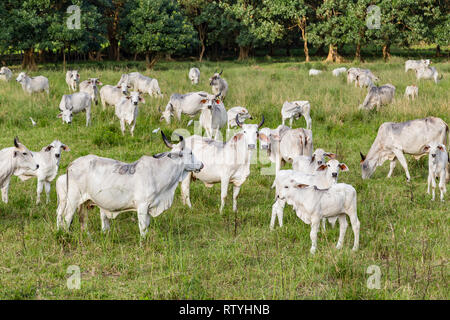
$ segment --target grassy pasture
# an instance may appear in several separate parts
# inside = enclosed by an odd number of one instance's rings
[[[73,125],[64,125],[56,117],[61,96],[69,92],[60,66],[46,65],[32,75],[42,74],[49,78],[51,89],[49,99],[44,93],[28,97],[17,82],[0,83],[0,148],[10,147],[16,134],[30,150],[37,151],[57,138],[71,147],[71,151],[62,155],[60,174],[72,160],[90,153],[127,162],[135,161],[144,154],[149,155],[167,150],[158,134],[151,134],[159,126],[167,133],[186,127],[189,117],[168,125],[159,122],[158,106],[165,107],[170,94],[210,89],[208,78],[217,69],[223,69],[230,88],[225,104],[227,108],[239,105],[246,107],[258,121],[263,113],[268,127],[280,125],[282,103],[287,100],[310,100],[312,108],[314,146],[338,153],[340,160],[349,166],[350,171],[340,175],[340,181],[352,184],[358,192],[358,214],[361,224],[360,250],[352,253],[353,233],[348,228],[343,250],[335,250],[340,228],[329,226],[326,233],[319,232],[317,254],[310,256],[310,227],[297,218],[292,209],[286,207],[283,227],[270,232],[269,225],[274,192],[270,187],[274,177],[260,174],[263,163],[252,164],[250,177],[241,189],[236,217],[231,209],[231,189],[223,215],[219,215],[220,185],[208,189],[198,181],[191,185],[192,210],[183,206],[177,189],[173,206],[151,222],[147,239],[140,245],[136,213],[124,213],[112,222],[111,233],[101,234],[98,208],[89,212],[89,234],[82,233],[76,215],[69,234],[56,231],[56,193],[53,181],[50,204],[35,205],[36,179],[24,182],[12,177],[8,204],[0,203],[0,299],[185,299],[449,299],[448,278],[450,192],[444,203],[432,202],[426,193],[427,157],[417,161],[407,156],[412,181],[408,183],[399,163],[391,179],[387,179],[388,163],[378,168],[370,180],[361,180],[359,150],[366,154],[374,139],[379,125],[387,121],[403,121],[435,115],[450,124],[450,63],[438,62],[433,65],[445,76],[438,85],[431,81],[417,81],[413,72],[404,73],[404,59],[394,57],[389,64],[374,60],[363,65],[381,78],[380,84],[391,83],[396,86],[396,101],[379,112],[362,112],[357,109],[367,91],[347,84],[344,76],[336,78],[330,74],[335,65],[289,61],[274,63],[269,61],[229,62],[162,62],[152,71],[145,71],[140,63],[87,64],[71,66],[80,70],[82,79],[98,76],[104,84],[116,84],[123,72],[139,71],[158,80],[165,97],[161,100],[145,96],[146,102],[140,109],[134,137],[122,134],[112,106],[103,112],[100,105],[93,107],[92,126],[85,128],[85,114],[75,115]],[[68,290],[66,269],[71,265],[80,266],[82,280],[80,290]],[[365,270],[373,264],[381,269],[381,289],[369,289],[366,284],[369,277]],[[198,66],[202,72],[200,85],[192,87],[187,77],[189,66]],[[403,98],[405,86],[418,83],[420,96],[414,103]],[[308,70],[312,67],[327,71],[318,77],[308,77]],[[305,126],[304,119],[299,119],[293,126]],[[29,116],[38,123],[33,128]],[[14,68],[15,78],[20,69]]]

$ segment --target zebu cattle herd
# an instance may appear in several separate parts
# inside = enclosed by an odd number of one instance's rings
[[[360,224],[357,214],[357,191],[350,185],[338,182],[339,173],[349,171],[348,166],[336,159],[337,155],[319,148],[314,150],[310,101],[305,100],[285,101],[281,108],[281,124],[275,129],[264,127],[264,115],[258,124],[243,123],[254,118],[248,110],[240,105],[226,110],[224,103],[228,90],[228,82],[216,71],[209,81],[212,94],[204,91],[172,94],[164,110],[159,109],[161,116],[160,120],[170,124],[172,116],[179,123],[182,114],[193,117],[199,114],[200,124],[207,136],[194,135],[189,137],[178,136],[178,143],[172,143],[161,130],[163,142],[171,151],[143,157],[132,163],[124,163],[117,160],[88,155],[75,159],[55,182],[58,200],[57,227],[68,229],[77,210],[84,229],[87,211],[92,206],[99,206],[103,231],[108,232],[111,220],[124,211],[137,211],[140,234],[145,237],[151,218],[158,216],[172,205],[175,190],[181,181],[181,196],[184,204],[191,207],[190,184],[195,180],[200,180],[208,187],[220,182],[220,212],[224,209],[229,183],[233,184],[233,211],[237,211],[237,199],[241,188],[250,174],[251,157],[259,142],[261,150],[265,150],[271,162],[275,164],[275,177],[272,186],[276,191],[269,228],[274,229],[276,219],[283,226],[283,211],[286,204],[291,205],[300,219],[311,226],[311,254],[317,249],[317,234],[321,221],[324,231],[327,221],[334,225],[338,219],[340,227],[339,239],[336,248],[342,247],[349,217],[354,236],[353,250],[358,250]],[[430,117],[400,123],[388,122],[382,124],[367,155],[361,154],[362,179],[370,178],[377,166],[381,166],[386,160],[390,160],[390,178],[398,160],[405,171],[407,180],[411,179],[404,154],[410,154],[417,159],[429,153],[428,193],[435,199],[436,177],[439,178],[440,200],[444,201],[446,186],[450,178],[447,144],[450,139],[449,126],[441,118]],[[117,85],[103,85],[98,78],[90,78],[81,82],[78,70],[69,70],[65,78],[70,93],[62,96],[58,115],[64,123],[71,123],[74,115],[83,111],[86,115],[86,127],[91,124],[92,104],[97,105],[99,98],[103,107],[113,106],[123,135],[127,124],[133,136],[140,103],[144,103],[143,94],[159,98],[163,97],[158,81],[136,72],[122,75]],[[37,152],[30,151],[15,137],[13,147],[0,150],[0,184],[3,202],[7,203],[11,175],[15,175],[24,180],[37,176],[37,204],[44,188],[49,202],[50,185],[57,175],[62,152],[70,150],[68,146],[57,139]],[[347,75],[347,83],[354,83],[358,87],[367,87],[368,93],[360,109],[370,110],[392,102],[396,93],[393,84],[374,85],[380,79],[367,69],[355,68],[337,68],[332,71],[333,76]],[[32,77],[21,71],[16,80],[28,94],[44,91],[49,94],[50,87],[48,79],[42,76]],[[404,71],[415,70],[417,78],[439,81],[438,73],[429,60],[407,60]],[[187,75],[193,86],[199,83],[201,74],[199,68],[192,68]],[[221,141],[221,128],[238,127],[238,131],[226,141]],[[0,80],[10,81],[14,75],[9,68],[1,67]],[[414,99],[418,97],[418,87],[413,85],[406,88],[405,97]],[[306,128],[293,128],[293,122],[302,116],[306,121]],[[324,71],[310,69],[309,76],[322,76]],[[281,170],[285,163],[292,163],[292,170]],[[289,126],[284,125],[289,119]]]

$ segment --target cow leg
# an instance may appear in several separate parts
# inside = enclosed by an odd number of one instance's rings
[[[100,212],[101,222],[102,232],[106,233],[107,232],[110,230],[110,220],[107,216],[105,212],[101,209],[100,208]]]
[[[90,108],[86,108],[86,126],[89,126],[91,119],[91,108],[89,107]]]
[[[135,137],[134,136],[134,131],[136,122],[134,121],[133,121],[130,127],[130,130],[131,136]]]
[[[312,120],[310,116],[308,115],[309,116],[305,116],[306,123],[307,125],[307,129],[310,130],[311,130],[312,126]]]
[[[434,173],[432,173],[431,185],[432,191],[432,198],[433,202],[435,200],[435,196],[436,182],[436,177]]]
[[[320,223],[320,219],[316,216],[313,216],[311,220],[311,226],[310,237],[312,245],[311,244],[310,253],[313,254],[314,254],[316,250],[317,246],[317,235]]]
[[[411,178],[410,175],[407,164],[407,162],[402,151],[394,149],[393,151],[396,157],[404,169],[406,174],[407,180],[409,182]]]
[[[227,196],[227,192],[229,183],[229,179],[228,177],[221,180],[221,200],[220,213],[222,213],[223,208],[225,204],[225,200]]]
[[[389,172],[387,176],[387,178],[391,178],[391,176],[396,166],[397,159],[395,157],[394,159],[390,161],[390,168]]]
[[[338,242],[336,246],[337,249],[341,249],[343,245],[345,235],[347,228],[348,225],[346,216],[345,214],[341,214],[339,217],[340,233]]]
[[[46,181],[44,181],[44,185],[46,194],[46,203],[48,204],[50,200],[50,192],[51,186],[50,182]]]
[[[284,211],[285,201],[280,199],[276,199],[276,200],[272,207],[272,215],[270,225],[270,230],[274,230],[275,220],[277,216],[278,218],[280,229],[283,225],[283,215]]]
[[[1,190],[2,196],[2,200],[4,203],[8,203],[8,195],[10,183],[10,178],[8,178],[5,182],[5,183]]]
[[[236,212],[237,210],[237,198],[239,194],[241,185],[234,185],[233,188],[233,211]]]
[[[148,213],[148,206],[147,204],[143,204],[138,207],[138,214],[139,228],[141,239],[145,237],[148,231],[148,227],[150,223],[150,216]]]
[[[37,184],[37,193],[36,204],[39,204],[40,202],[40,194],[42,193],[44,184],[44,181],[38,179]]]
[[[430,194],[430,189],[432,182],[433,178],[434,179],[431,171],[429,171],[429,173],[427,181],[427,194]]]
[[[189,206],[187,207],[192,208],[192,206],[190,200],[190,185],[192,173],[190,172],[189,172],[184,179],[181,184],[181,192],[182,200],[183,204]]]
[[[292,128],[293,118],[292,116],[289,121],[290,126],[289,124],[290,128]]]
[[[447,192],[446,187],[446,174],[445,169],[441,174],[439,180],[440,198],[440,199],[443,203],[444,199],[444,194]]]
[[[86,202],[79,207],[79,220],[81,227],[81,231],[83,232],[87,231],[88,210],[88,205]]]
[[[125,122],[122,118],[120,121],[120,124],[122,135],[126,134],[125,133]]]
[[[322,232],[325,233],[326,231],[326,218],[322,218],[321,223],[322,221]]]
[[[347,213],[350,219],[350,221],[354,235],[354,244],[352,250],[354,251],[358,250],[359,246],[359,241],[360,223],[357,216],[357,213],[356,198],[355,201],[348,212]]]

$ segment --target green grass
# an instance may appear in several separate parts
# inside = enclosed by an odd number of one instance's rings
[[[16,134],[30,150],[39,150],[56,138],[67,144],[72,150],[62,156],[60,174],[76,158],[90,153],[127,162],[135,161],[144,154],[149,155],[167,150],[159,135],[150,132],[160,126],[167,134],[179,127],[186,128],[189,117],[168,125],[159,122],[158,106],[164,107],[170,94],[210,89],[207,78],[217,69],[222,69],[230,87],[225,107],[245,106],[258,121],[263,113],[268,127],[275,127],[281,123],[280,109],[285,100],[310,100],[312,108],[314,146],[338,153],[351,170],[340,175],[340,181],[352,184],[358,192],[358,214],[361,224],[360,251],[351,253],[353,238],[351,227],[347,231],[344,248],[339,251],[335,249],[339,231],[328,226],[326,233],[319,232],[317,254],[310,255],[309,226],[303,223],[289,207],[285,211],[284,227],[268,231],[274,192],[270,187],[274,177],[259,174],[263,164],[252,164],[250,177],[241,189],[236,217],[231,209],[231,190],[223,215],[219,214],[220,184],[208,189],[198,181],[191,185],[192,211],[182,205],[178,188],[172,207],[151,222],[147,239],[140,245],[136,213],[124,213],[114,220],[109,234],[101,234],[98,208],[89,212],[89,234],[81,233],[78,219],[74,219],[70,233],[56,232],[56,192],[52,182],[51,204],[35,205],[36,179],[22,182],[13,176],[8,204],[0,203],[0,299],[185,299],[448,299],[449,213],[450,192],[445,203],[432,202],[426,192],[427,158],[416,161],[407,157],[413,182],[407,183],[403,169],[398,164],[392,179],[387,179],[388,163],[378,168],[371,180],[361,180],[359,151],[366,153],[374,140],[379,124],[388,121],[403,121],[435,115],[450,124],[450,65],[444,61],[433,64],[445,76],[438,86],[430,81],[417,82],[413,73],[404,74],[404,58],[393,57],[389,64],[378,61],[362,64],[381,78],[380,84],[391,83],[396,86],[396,101],[379,112],[366,113],[357,110],[367,91],[347,84],[344,77],[337,78],[330,76],[334,65],[323,65],[319,62],[301,63],[294,59],[275,63],[266,61],[189,63],[185,62],[162,62],[152,71],[144,71],[143,64],[134,62],[78,65],[82,79],[98,76],[104,84],[116,84],[122,73],[136,70],[158,79],[165,96],[162,100],[145,96],[146,104],[141,107],[134,138],[127,134],[122,136],[112,107],[102,112],[100,106],[93,106],[92,127],[85,128],[85,114],[75,115],[73,125],[64,125],[56,117],[61,96],[68,92],[61,66],[45,65],[32,75],[42,74],[49,78],[51,86],[50,98],[43,94],[26,96],[17,82],[0,83],[0,148],[10,147]],[[79,265],[82,275],[81,290],[68,290],[66,269],[71,265]],[[366,270],[372,264],[381,268],[381,289],[368,289]],[[202,73],[200,86],[192,87],[187,77],[189,66],[199,66]],[[403,98],[405,86],[419,84],[419,98],[412,103]],[[308,69],[313,67],[328,71],[318,77],[308,77]],[[305,126],[304,119],[299,119],[294,126]],[[30,116],[38,122],[36,127],[31,127]],[[14,68],[15,77],[20,69]]]

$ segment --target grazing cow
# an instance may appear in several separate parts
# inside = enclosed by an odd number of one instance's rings
[[[133,137],[134,135],[134,131],[138,114],[138,103],[140,102],[145,103],[145,100],[140,96],[139,92],[132,91],[129,96],[122,97],[120,101],[116,104],[115,109],[115,113],[117,117],[118,117],[120,121],[121,131],[124,136],[125,132],[125,122],[130,126],[130,132]]]
[[[335,68],[332,72],[333,76],[337,77],[341,74],[346,72],[347,70],[347,68],[343,67],[339,68]]]
[[[312,156],[313,148],[313,139],[311,130],[301,128],[293,129],[283,125],[279,125],[274,131],[269,128],[264,128],[259,131],[260,133],[259,138],[261,142],[260,144],[260,148],[267,151],[270,161],[276,165],[276,171],[277,173],[286,162],[292,163],[295,158],[300,155]]]
[[[200,74],[200,70],[197,68],[191,68],[189,71],[189,76],[188,74],[190,81],[191,79],[191,84],[198,84],[199,82]]]
[[[377,166],[381,166],[386,160],[390,159],[390,169],[387,177],[390,178],[398,160],[404,169],[406,174],[407,180],[410,181],[410,176],[404,154],[409,154],[418,159],[425,154],[424,147],[432,142],[437,142],[446,145],[448,138],[450,141],[449,131],[449,127],[442,119],[434,117],[428,117],[423,119],[417,119],[399,123],[391,122],[385,122],[379,127],[377,135],[366,157],[361,153],[361,159],[362,179],[370,178]]]
[[[58,109],[62,112],[56,117],[62,118],[63,123],[71,124],[73,119],[73,115],[83,111],[87,112],[86,113],[86,126],[89,126],[91,119],[91,96],[87,93],[82,91],[67,95],[63,95]]]
[[[228,121],[227,112],[222,101],[219,100],[220,93],[215,96],[209,95],[207,99],[207,103],[205,103],[200,115],[199,120],[201,126],[205,129],[207,137],[217,139],[220,129],[226,125]]]
[[[307,156],[303,155],[297,156],[293,159],[292,167],[294,171],[305,173],[314,173],[320,166],[326,162],[326,157],[333,159],[337,158],[335,153],[326,152],[322,149],[318,147],[311,156]]]
[[[309,76],[316,76],[322,73],[322,71],[320,70],[314,69],[310,69],[309,72]]]
[[[264,122],[264,116],[259,125],[253,124],[242,124],[236,119],[237,124],[243,129],[226,142],[221,142],[196,135],[186,138],[187,144],[192,150],[196,158],[200,160],[204,165],[203,170],[197,173],[193,172],[188,174],[184,179],[181,185],[181,192],[183,203],[191,208],[190,195],[190,187],[191,179],[197,179],[203,181],[206,187],[211,187],[216,183],[221,183],[221,199],[220,212],[222,212],[227,194],[229,183],[233,183],[233,211],[237,212],[237,199],[241,186],[245,181],[250,173],[251,150],[256,149],[258,130]]]
[[[369,74],[363,72],[356,75],[355,87],[361,87],[359,88],[367,87],[371,88],[370,87],[374,86],[372,79]]]
[[[142,93],[146,93],[153,97],[163,97],[163,94],[161,92],[158,81],[157,79],[151,78],[143,75],[138,72],[133,72],[129,74],[122,74],[122,75],[117,85],[120,86],[124,82],[132,86],[133,90]]]
[[[102,226],[103,231],[107,231],[109,226],[109,219],[113,219],[123,212],[130,211],[137,211],[139,227],[141,238],[146,236],[151,217],[156,217],[166,210],[171,207],[175,190],[181,180],[190,172],[198,172],[203,168],[203,164],[194,156],[190,148],[186,147],[184,139],[180,135],[180,143],[172,146],[162,132],[163,140],[172,147],[172,151],[158,154],[153,156],[143,156],[138,160],[132,163],[125,163],[112,159],[89,155],[78,158],[68,167],[66,175],[61,176],[57,182],[58,202],[57,219],[57,227],[69,228],[77,208],[83,221],[82,225],[84,230],[85,216],[88,206],[92,204],[99,207],[101,212]]]
[[[219,73],[215,72],[213,76],[209,79],[213,94],[216,95],[220,93],[221,93],[221,97],[224,101],[228,91],[228,84],[226,80],[220,77],[222,76],[223,70]]]
[[[237,115],[238,116],[239,122],[243,124],[246,119],[253,119],[246,108],[239,106],[231,108],[227,111],[228,125],[228,129],[232,128],[236,126],[237,126],[236,120],[235,120]]]
[[[70,91],[77,91],[78,85],[79,87],[80,76],[78,72],[78,70],[70,70],[66,72],[66,77],[65,79]]]
[[[331,220],[339,219],[340,229],[339,239],[336,248],[341,249],[343,245],[346,230],[348,225],[346,217],[348,214],[354,235],[354,244],[352,250],[355,251],[359,249],[359,239],[360,223],[357,216],[357,194],[355,189],[350,185],[342,183],[335,184],[326,189],[320,189],[316,186],[299,183],[291,178],[289,182],[281,191],[277,199],[272,208],[272,217],[282,215],[278,199],[292,205],[298,217],[305,223],[311,225],[311,229],[310,236],[312,244],[310,250],[311,255],[315,253],[317,246],[317,235],[321,219],[327,218]]]
[[[0,70],[0,80],[8,81],[12,78],[13,74],[11,70],[9,68],[5,67],[1,67]]]
[[[405,92],[404,96],[408,98],[409,99],[410,97],[413,101],[417,96],[418,98],[418,87],[415,85],[410,85],[412,86],[407,86]]]
[[[310,116],[310,111],[311,107],[309,101],[295,101],[291,102],[285,101],[282,107],[281,113],[282,117],[282,124],[285,125],[285,120],[289,119],[289,125],[292,129],[292,123],[294,119],[297,120],[302,116],[305,118],[307,129],[312,130],[312,120]]]
[[[352,83],[352,82],[357,80],[357,76],[363,74],[367,74],[372,82],[376,82],[379,81],[379,78],[372,73],[369,69],[353,68],[349,68],[347,72],[347,83]]]
[[[160,121],[165,120],[169,125],[171,121],[171,117],[175,117],[179,122],[181,119],[181,114],[185,114],[192,117],[199,113],[205,106],[208,102],[208,98],[210,95],[206,92],[200,91],[202,92],[192,92],[185,94],[179,94],[175,93],[170,96],[170,99],[164,111],[158,110],[162,113]]]
[[[25,72],[21,72],[18,76],[16,80],[18,82],[22,85],[23,90],[29,94],[31,94],[37,92],[45,91],[48,96],[49,92],[49,82],[47,78],[43,76],[29,77]]]
[[[423,79],[428,80],[435,80],[433,81],[437,84],[442,78],[442,73],[440,77],[439,76],[438,72],[435,67],[423,66],[423,65],[416,69],[416,76],[417,80]]]
[[[106,107],[106,105],[115,106],[123,97],[128,95],[128,89],[132,87],[128,86],[126,82],[123,82],[120,86],[104,85],[100,90],[100,97],[103,109],[104,111]]]
[[[359,107],[359,109],[372,110],[376,106],[377,112],[381,106],[393,102],[395,94],[395,87],[391,84],[386,84],[380,87],[374,86],[370,87],[363,103]]]
[[[14,147],[5,148],[0,151],[0,187],[2,191],[2,198],[3,202],[8,203],[8,194],[10,179],[13,174],[19,175],[29,170],[36,170],[39,168],[39,164],[37,164],[32,154],[24,145],[20,143],[17,137],[14,140]]]
[[[103,85],[99,80],[98,78],[88,78],[90,79],[81,82],[79,86],[79,91],[88,93],[91,98],[92,102],[96,104],[97,106],[98,102],[99,91],[98,87],[99,85],[101,86]]]
[[[428,153],[429,157],[428,161],[429,167],[427,193],[430,194],[430,184],[432,187],[432,200],[435,200],[436,177],[439,177],[440,201],[444,201],[444,195],[446,192],[446,184],[450,179],[450,162],[449,155],[444,144],[432,142],[425,146],[424,145],[423,151]]]
[[[427,67],[430,65],[431,61],[428,59],[422,59],[420,60],[409,60],[405,61],[405,73],[409,71],[410,70],[416,70],[421,67],[423,66]]]
[[[69,147],[58,140],[54,140],[51,144],[42,148],[40,152],[30,152],[40,167],[36,170],[27,170],[19,173],[15,173],[23,182],[34,177],[37,177],[37,197],[36,204],[40,203],[40,196],[45,185],[46,199],[46,203],[49,203],[51,183],[55,178],[58,172],[61,155],[61,150],[70,151]],[[2,189],[2,197],[8,197],[8,188]]]

